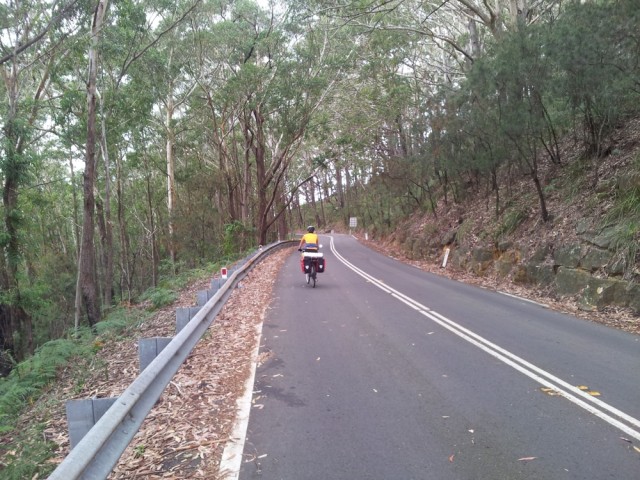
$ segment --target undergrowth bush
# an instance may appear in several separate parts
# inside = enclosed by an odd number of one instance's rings
[[[49,341],[37,350],[32,357],[18,364],[6,378],[0,379],[0,434],[13,428],[15,417],[25,406],[33,403],[39,396],[43,388],[55,379],[58,369],[66,364],[71,357],[90,354],[90,343],[82,339],[61,339]]]
[[[56,466],[47,461],[54,455],[57,445],[54,441],[42,440],[44,433],[44,425],[34,425],[23,431],[17,432],[14,438],[15,443],[11,451],[7,453],[3,461],[5,462],[2,469],[2,480],[17,480],[46,478],[53,470]],[[35,443],[29,440],[33,438],[41,439]]]
[[[631,274],[638,255],[640,240],[640,186],[617,192],[613,205],[602,220],[602,227],[609,225],[615,226],[607,231],[612,246],[620,256],[625,259],[626,269]]]
[[[149,301],[153,310],[158,309],[170,304],[177,299],[177,293],[173,290],[161,287],[154,287],[156,288],[151,288],[144,292],[140,297],[141,302]]]
[[[0,435],[4,435],[0,442],[0,462],[3,480],[20,480],[28,478],[45,478],[55,466],[47,462],[58,445],[43,436],[45,426],[34,422],[16,429],[17,422],[26,407],[34,404],[41,396],[46,387],[54,381],[60,369],[72,365],[76,366],[71,373],[76,383],[74,387],[81,391],[87,376],[86,365],[93,362],[95,367],[95,354],[108,343],[124,336],[151,315],[150,311],[122,306],[110,311],[108,316],[96,325],[94,331],[86,326],[68,333],[66,338],[49,341],[38,348],[32,357],[18,364],[8,376],[0,379]],[[175,273],[167,274],[162,278],[160,287],[148,289],[141,297],[142,301],[149,300],[154,310],[167,305],[177,299],[179,290],[195,280],[204,278],[221,268],[218,264],[190,270],[185,269]],[[61,399],[52,398],[39,401],[35,406],[48,417],[58,407]]]
[[[496,233],[496,239],[506,236],[514,232],[527,218],[527,212],[522,209],[515,209],[509,211],[505,214],[501,223],[498,227]]]

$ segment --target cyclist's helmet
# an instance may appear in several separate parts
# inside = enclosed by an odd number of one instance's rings
[[[307,230],[309,233],[313,233],[315,230],[316,229],[312,226],[308,226],[307,229]]]

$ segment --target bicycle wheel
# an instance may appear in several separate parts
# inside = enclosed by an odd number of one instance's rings
[[[311,269],[310,276],[312,281],[312,285],[314,289],[316,285],[316,268],[315,264],[312,264],[310,268]]]

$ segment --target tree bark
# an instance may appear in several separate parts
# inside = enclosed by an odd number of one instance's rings
[[[110,161],[107,145],[106,128],[106,120],[102,101],[100,102],[101,118],[101,132],[100,141],[102,156],[104,162],[105,178],[104,224],[103,241],[103,267],[104,271],[103,292],[104,304],[107,309],[112,305],[113,291],[113,232],[111,214],[111,184]]]
[[[177,258],[175,240],[175,208],[176,198],[175,175],[175,165],[174,150],[175,136],[172,124],[174,111],[173,93],[170,92],[167,99],[165,125],[167,138],[166,139],[166,155],[167,177],[167,204],[168,214],[169,252],[172,263],[175,266]]]
[[[159,255],[157,250],[156,231],[153,207],[151,182],[150,167],[148,166],[146,153],[144,158],[147,174],[146,178],[147,196],[147,204],[149,220],[149,237],[152,261],[152,286],[157,288],[158,282]]]
[[[94,193],[96,174],[95,156],[96,150],[96,92],[98,61],[98,36],[101,30],[108,3],[108,0],[99,0],[93,17],[91,43],[89,50],[89,63],[87,89],[87,135],[84,178],[84,204],[82,245],[79,270],[81,294],[86,311],[89,325],[93,328],[100,319],[101,314],[97,292],[94,234],[95,198]]]
[[[250,202],[251,204],[251,196],[253,181],[251,167],[251,154],[253,139],[253,137],[247,120],[245,120],[244,129],[243,131],[245,140],[243,182],[242,198],[241,203],[241,221],[246,224],[250,221],[251,215]]]
[[[0,320],[0,328],[3,332],[3,348],[12,351],[15,358],[20,361],[33,352],[33,334],[32,319],[22,307],[18,276],[19,267],[22,255],[20,247],[18,194],[21,180],[27,166],[22,158],[27,131],[20,128],[18,120],[18,68],[15,59],[8,70],[1,70],[9,102],[8,115],[3,129],[4,137],[4,158],[0,165],[4,178],[4,188],[2,193],[6,239],[2,241],[3,253],[3,273],[0,280],[3,291],[9,292],[10,304],[4,305],[3,314]]]
[[[255,139],[253,145],[256,164],[256,179],[258,186],[258,206],[257,211],[258,243],[264,246],[267,242],[267,226],[268,204],[266,187],[268,187],[268,182],[266,172],[266,166],[264,132],[264,119],[261,113],[258,109],[253,109],[253,116],[256,124],[255,133]]]
[[[120,236],[121,250],[121,285],[124,284],[126,291],[126,298],[130,303],[132,296],[132,278],[131,269],[129,265],[129,254],[130,248],[128,236],[124,208],[124,192],[122,175],[122,164],[120,156],[116,157],[116,176],[117,180],[116,187],[116,191],[118,206],[118,224]],[[124,300],[124,293],[121,295]]]

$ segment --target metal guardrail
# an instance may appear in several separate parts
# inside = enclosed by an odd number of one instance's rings
[[[255,265],[276,250],[290,245],[293,241],[276,242],[265,247],[242,263],[219,290],[143,371],[139,375],[72,450],[63,461],[49,477],[49,480],[106,479],[168,384],[222,308],[235,287]]]

